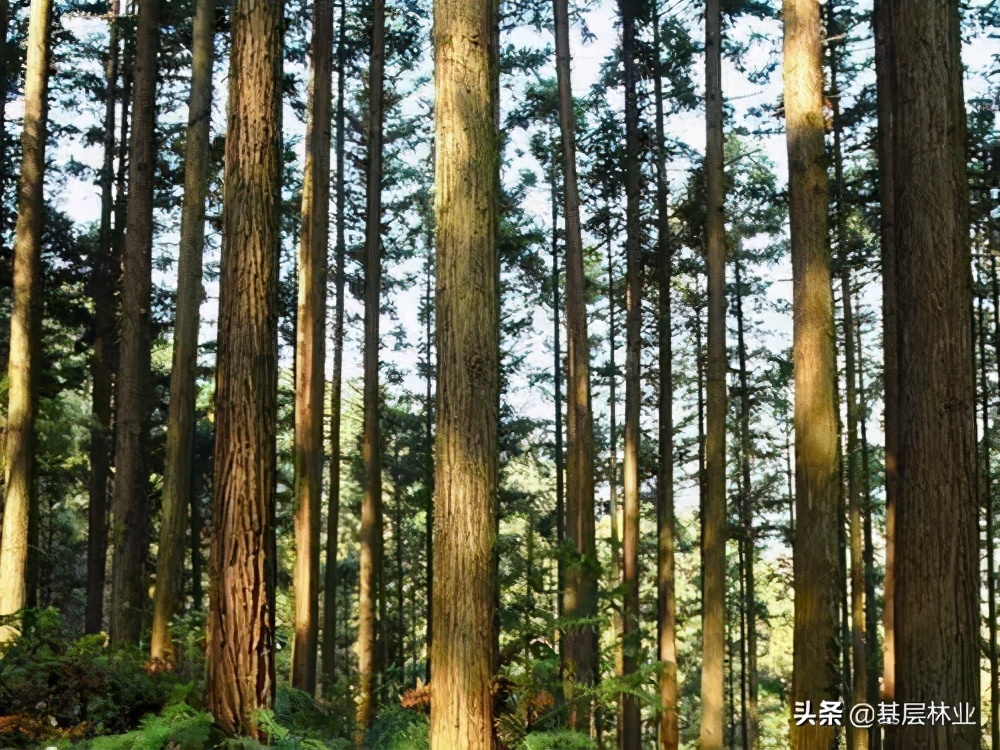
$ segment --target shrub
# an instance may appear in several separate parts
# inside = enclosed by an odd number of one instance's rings
[[[534,732],[526,736],[522,745],[523,750],[596,750],[597,746],[587,735],[576,732],[562,730],[564,731],[540,732]]]
[[[381,712],[376,716],[368,733],[366,746],[372,750],[427,750],[429,746],[429,722],[425,714],[393,706]]]

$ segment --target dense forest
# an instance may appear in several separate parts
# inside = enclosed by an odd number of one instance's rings
[[[998,556],[1000,478],[1000,3],[981,0],[0,0],[0,713],[0,746],[103,749],[324,748],[383,750],[835,750],[1000,750]]]

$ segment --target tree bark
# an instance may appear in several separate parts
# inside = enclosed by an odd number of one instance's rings
[[[566,561],[565,536],[566,532],[564,434],[563,421],[561,320],[559,259],[558,244],[558,200],[557,177],[558,171],[556,157],[553,151],[550,163],[550,193],[552,236],[552,268],[551,272],[552,292],[553,327],[554,442],[555,488],[557,591],[557,626],[554,634],[559,654],[559,678],[564,690],[572,692],[572,685],[565,685],[566,657],[566,642],[563,631],[562,621],[565,616],[565,573]]]
[[[133,119],[129,150],[129,190],[126,207],[126,228],[122,252],[122,290],[119,326],[119,358],[115,389],[115,472],[111,530],[114,553],[112,568],[112,607],[109,638],[113,644],[138,643],[146,617],[150,520],[147,456],[151,398],[150,349],[150,311],[152,300],[153,185],[156,157],[155,132],[155,108],[160,0],[140,0],[134,66]]]
[[[979,603],[980,583],[975,453],[974,376],[969,302],[971,293],[965,110],[963,92],[958,4],[919,0],[888,7],[895,44],[887,61],[895,92],[892,131],[893,201],[898,321],[906,323],[898,328],[899,423],[895,579],[896,697],[898,703],[941,701],[952,706],[976,706],[972,725],[900,725],[894,739],[896,750],[938,747],[979,748]]]
[[[358,634],[357,639],[359,696],[356,719],[356,743],[360,746],[374,712],[374,693],[376,630],[385,623],[377,622],[376,609],[382,575],[382,463],[379,422],[379,331],[381,268],[381,206],[383,94],[385,43],[385,0],[375,0],[373,7],[373,28],[369,76],[369,95],[367,161],[367,201],[364,334],[364,404],[362,454],[364,467],[363,500],[361,513]]]
[[[275,684],[274,653],[276,553],[275,542],[277,375],[277,299],[280,235],[281,157],[282,5],[281,0],[235,0],[229,75],[228,130],[225,156],[223,237],[220,288],[211,582],[206,702],[217,723],[228,731],[264,739],[267,730],[259,724],[258,712],[273,705]]]
[[[723,742],[724,666],[724,638],[726,571],[726,376],[728,367],[726,350],[725,239],[723,149],[723,109],[721,79],[721,11],[719,0],[709,0],[706,5],[706,98],[707,140],[705,164],[706,178],[706,245],[708,288],[708,346],[706,372],[705,506],[702,518],[703,530],[703,655],[701,694],[702,701],[700,740],[701,750],[721,750]]]
[[[200,306],[204,293],[202,286],[202,257],[204,250],[205,206],[208,184],[210,121],[211,116],[215,13],[214,0],[199,0],[195,7],[192,44],[192,74],[185,158],[185,188],[181,219],[181,237],[178,267],[178,281],[166,448],[162,513],[153,604],[153,621],[151,637],[151,659],[170,665],[174,655],[169,622],[183,601],[183,574],[188,510],[192,501],[192,469],[195,422],[196,383]]]
[[[29,15],[22,140],[22,157],[14,244],[13,285],[8,372],[8,401],[5,491],[2,542],[0,546],[0,615],[13,614],[31,603],[37,569],[30,544],[37,536],[38,517],[35,450],[41,347],[42,278],[41,263],[44,202],[45,143],[47,130],[49,65],[51,57],[50,38],[52,7],[50,0],[32,0]],[[13,628],[0,628],[0,643],[14,637]]]
[[[564,591],[564,613],[569,618],[587,620],[596,617],[598,563],[596,555],[594,493],[593,424],[590,381],[590,355],[585,294],[585,279],[576,160],[576,126],[571,81],[568,0],[554,0],[555,37],[560,126],[563,156],[566,259],[566,319],[568,354],[567,401],[567,468],[566,527],[575,552],[573,563],[566,568],[566,587]],[[571,627],[567,632],[564,659],[564,689],[569,700],[574,698],[573,683],[577,681],[586,686],[592,686],[597,678],[598,641],[596,626],[591,625]],[[578,712],[587,710],[585,705],[571,702],[570,726],[576,728]]]
[[[436,338],[439,364],[435,491],[434,585],[430,739],[431,750],[493,750],[496,746],[492,686],[496,669],[495,564],[497,530],[499,357],[498,224],[499,143],[497,125],[498,16],[495,1],[436,0],[434,4],[437,270]]]
[[[840,699],[838,609],[843,583],[838,572],[839,483],[838,426],[835,390],[836,368],[830,262],[827,232],[828,180],[824,164],[822,33],[819,3],[815,0],[784,0],[785,109],[788,153],[793,279],[796,481],[796,527],[793,550],[795,594],[793,678],[792,699],[795,703]],[[792,745],[795,750],[828,750],[834,737],[833,726],[806,726],[792,728]]]
[[[94,306],[94,346],[90,362],[92,389],[90,443],[89,447],[90,473],[88,491],[87,584],[86,595],[85,631],[91,634],[100,632],[103,626],[104,582],[106,573],[108,484],[110,480],[110,445],[113,380],[112,356],[115,332],[115,270],[112,228],[116,109],[119,63],[118,0],[109,2],[109,38],[106,71],[107,86],[104,119],[103,162],[100,181],[101,189],[101,220],[97,247],[91,263],[91,294]]]
[[[338,35],[337,58],[336,154],[336,242],[335,309],[333,327],[333,358],[331,382],[331,394],[329,487],[323,617],[322,667],[325,687],[331,686],[336,680],[337,549],[338,543],[340,499],[341,445],[340,441],[342,386],[344,308],[346,244],[345,237],[345,124],[346,0],[341,0]]]
[[[320,518],[323,470],[323,420],[327,255],[329,218],[331,75],[333,24],[333,0],[318,0],[313,5],[311,62],[312,70],[310,111],[307,125],[298,270],[298,303],[296,332],[295,455],[295,534],[296,556],[293,580],[295,598],[293,656],[291,680],[293,687],[314,694],[316,689],[319,611]]]
[[[883,586],[883,666],[881,699],[886,702],[895,702],[895,584],[896,514],[898,491],[899,391],[898,346],[894,189],[892,145],[894,83],[890,65],[895,45],[889,0],[874,0],[873,22],[874,28],[877,95],[879,191],[881,211],[880,235],[882,272],[884,426],[885,472],[885,574]],[[885,726],[884,731],[884,747],[894,748],[894,726]]]
[[[658,659],[663,665],[660,676],[659,747],[663,750],[677,750],[679,746],[678,684],[676,642],[676,595],[674,549],[675,522],[674,503],[674,447],[671,290],[673,271],[673,244],[670,232],[668,208],[668,186],[666,168],[666,150],[662,82],[662,61],[659,13],[653,13],[653,45],[655,58],[654,83],[656,150],[658,292],[659,296],[658,325],[658,359],[660,386],[658,397],[659,439],[659,454],[657,482],[658,553],[657,558]]]

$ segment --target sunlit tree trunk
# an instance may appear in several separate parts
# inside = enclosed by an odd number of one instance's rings
[[[223,234],[220,285],[210,602],[206,689],[206,702],[217,723],[228,731],[265,739],[266,731],[260,724],[259,711],[273,705],[275,683],[274,650],[276,553],[275,544],[278,278],[280,235],[281,156],[282,6],[281,0],[235,0],[229,74],[228,128],[225,154]]]
[[[192,48],[192,72],[185,159],[185,189],[182,211],[174,344],[167,432],[162,515],[158,550],[151,639],[151,658],[169,664],[174,660],[169,621],[183,601],[183,574],[188,510],[192,500],[192,469],[195,420],[196,382],[200,304],[202,300],[202,257],[204,249],[205,212],[208,176],[215,12],[214,0],[199,0],[195,7]]]
[[[346,253],[345,242],[345,124],[346,0],[341,0],[338,35],[337,58],[337,102],[335,115],[336,131],[336,233],[335,306],[333,326],[333,358],[330,390],[331,394],[329,486],[323,616],[322,669],[325,688],[331,686],[336,681],[337,560],[340,502],[341,443],[340,443],[344,322],[345,266]]]
[[[111,532],[114,549],[112,568],[112,609],[110,621],[111,643],[138,643],[145,620],[148,603],[146,564],[149,551],[150,514],[147,458],[151,395],[150,350],[150,321],[152,297],[153,185],[156,157],[155,132],[155,108],[160,0],[140,0],[134,65],[133,118],[129,149],[129,188],[125,219],[126,225],[122,255],[121,311],[119,321],[119,359],[115,385],[115,461]]]
[[[703,639],[702,659],[700,746],[704,750],[721,750],[723,741],[723,713],[724,637],[726,570],[726,388],[727,360],[726,337],[724,189],[723,180],[723,121],[721,75],[721,9],[718,0],[709,0],[706,4],[706,99],[707,139],[705,164],[706,178],[706,248],[708,287],[708,345],[706,371],[705,507],[703,517],[702,635]]]
[[[657,507],[658,531],[657,578],[658,660],[664,664],[660,676],[660,705],[659,747],[663,750],[676,750],[679,746],[678,685],[676,643],[676,602],[674,548],[675,515],[674,506],[672,326],[671,295],[673,253],[668,214],[668,187],[666,169],[666,146],[662,84],[662,60],[659,13],[654,13],[653,22],[655,123],[656,137],[657,259],[659,308],[657,324],[660,389],[658,396],[659,457],[657,477]]]
[[[317,0],[313,6],[311,63],[312,73],[301,210],[302,223],[298,268],[298,304],[296,334],[295,445],[295,536],[296,554],[293,582],[295,601],[295,628],[291,680],[293,687],[313,694],[316,688],[319,611],[320,518],[323,469],[323,420],[327,255],[329,218],[331,76],[333,23],[333,0]]]
[[[0,615],[12,614],[30,604],[37,572],[30,546],[38,520],[35,451],[39,380],[40,376],[42,288],[41,267],[41,241],[44,207],[43,195],[48,104],[48,91],[52,5],[50,0],[32,0],[29,15],[22,140],[22,156],[14,246],[13,285],[8,372],[8,402],[5,489],[2,542],[0,546]],[[0,627],[0,643],[13,636],[13,630]]]
[[[116,109],[119,63],[119,0],[112,0],[109,6],[109,33],[108,54],[105,71],[107,83],[104,118],[103,162],[100,180],[101,190],[101,218],[98,241],[91,265],[91,294],[94,306],[94,344],[90,362],[91,376],[91,422],[89,451],[90,473],[88,491],[87,585],[86,596],[85,629],[87,633],[99,633],[103,625],[104,586],[106,573],[108,484],[110,480],[110,444],[113,380],[112,357],[115,333],[115,270],[112,230]]]
[[[499,313],[497,244],[498,236],[498,152],[496,72],[498,68],[497,7],[493,1],[434,0],[436,205],[438,394],[435,490],[434,582],[430,738],[431,750],[493,750],[496,746],[492,687],[496,669],[495,570],[498,473]]]
[[[887,61],[894,88],[891,156],[893,169],[898,328],[898,453],[895,579],[896,700],[900,703],[941,701],[950,706],[979,706],[980,588],[975,452],[974,380],[969,308],[971,290],[965,109],[962,80],[959,4],[913,0],[888,7],[894,41]],[[978,709],[970,724],[902,725],[895,733],[895,750],[939,747],[980,748]]]
[[[563,156],[566,263],[566,320],[568,351],[567,405],[567,464],[566,529],[577,556],[567,567],[564,612],[568,618],[591,619],[597,614],[597,563],[595,545],[593,430],[590,381],[590,355],[585,294],[585,280],[576,161],[576,129],[571,81],[568,0],[554,0],[555,34],[560,126]],[[579,713],[587,707],[574,701],[573,683],[577,681],[588,686],[595,683],[597,663],[597,629],[592,626],[571,628],[567,633],[564,657],[564,683],[567,699],[571,701],[570,725],[576,728]]]
[[[428,230],[427,247],[427,255],[425,265],[424,335],[426,348],[424,435],[425,443],[425,517],[426,611],[425,634],[426,659],[424,679],[430,683],[430,659],[433,630],[433,529],[434,507],[434,463],[433,424],[434,424],[432,383],[436,375],[433,356],[433,331],[434,315],[432,289],[434,271],[433,240]]]
[[[382,575],[382,464],[379,423],[379,331],[381,268],[381,204],[383,93],[385,42],[385,0],[375,0],[373,7],[373,28],[370,53],[367,161],[367,191],[365,277],[364,409],[362,443],[362,458],[364,466],[363,499],[361,512],[358,633],[357,640],[358,668],[358,698],[355,742],[360,746],[374,712],[374,691],[377,627],[384,624],[376,613]]]
[[[553,322],[553,389],[555,488],[555,514],[557,586],[556,603],[558,624],[554,634],[560,659],[559,666],[560,683],[571,691],[573,687],[564,685],[566,664],[566,641],[563,635],[561,622],[565,614],[565,575],[566,557],[564,548],[566,525],[565,500],[565,473],[562,388],[563,376],[561,333],[560,275],[559,268],[558,196],[557,181],[558,170],[556,156],[553,151],[551,160],[550,189],[552,263],[551,273]]]

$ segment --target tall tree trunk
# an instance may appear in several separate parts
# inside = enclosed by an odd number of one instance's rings
[[[319,616],[320,519],[323,470],[323,419],[327,256],[329,220],[331,73],[333,26],[333,0],[318,0],[313,5],[311,99],[307,133],[301,214],[302,218],[298,270],[298,304],[296,334],[295,455],[295,533],[296,555],[293,583],[295,598],[295,630],[291,681],[294,687],[313,694],[316,689]]]
[[[898,321],[905,322],[898,330],[899,405],[898,488],[895,600],[896,699],[899,703],[941,701],[950,706],[979,706],[980,594],[975,452],[974,378],[969,306],[971,292],[965,109],[963,96],[959,5],[916,0],[888,8],[895,42],[888,61],[895,88],[892,143]],[[936,747],[976,748],[980,746],[978,711],[969,725],[955,722],[942,726],[901,725],[895,733],[896,750]]]
[[[637,671],[641,633],[639,627],[639,594],[638,553],[640,520],[639,477],[641,387],[640,376],[641,354],[641,327],[642,257],[640,243],[640,191],[638,79],[636,40],[641,2],[637,0],[620,0],[625,88],[626,168],[626,245],[627,267],[626,322],[626,390],[623,483],[624,487],[623,558],[623,674],[626,679]],[[634,696],[626,694],[623,699],[622,750],[638,750],[641,740],[641,724],[640,707]]]
[[[333,358],[331,384],[330,449],[330,469],[324,590],[322,664],[325,688],[331,686],[336,680],[336,636],[337,578],[336,573],[340,502],[341,445],[340,440],[341,416],[345,271],[345,122],[346,0],[341,0],[338,35],[337,60],[336,153],[336,241],[335,308],[333,328]]]
[[[706,246],[708,289],[708,346],[706,372],[706,490],[703,522],[703,630],[700,743],[702,750],[721,750],[723,739],[723,711],[724,637],[726,570],[726,378],[727,368],[726,335],[723,119],[721,76],[721,10],[719,0],[709,0],[706,4],[706,97],[707,141],[705,162],[706,178]]]
[[[435,494],[434,582],[430,741],[431,750],[493,750],[496,746],[492,688],[496,667],[496,539],[497,533],[499,357],[498,224],[499,143],[497,126],[498,14],[495,1],[434,0],[437,270],[436,339],[439,363]]]
[[[432,287],[434,265],[433,252],[433,238],[428,230],[427,247],[427,256],[425,266],[425,300],[424,304],[426,353],[424,434],[425,444],[425,454],[424,477],[426,498],[425,513],[426,614],[425,630],[426,648],[425,680],[429,685],[431,669],[430,659],[433,633],[433,536],[434,502],[434,460],[432,382],[436,376],[436,368],[432,365],[433,333],[434,312],[433,308]]]
[[[558,199],[557,178],[558,168],[555,153],[552,152],[550,186],[552,234],[552,268],[553,350],[554,418],[554,458],[555,462],[557,579],[557,618],[559,622],[555,634],[560,658],[559,667],[560,684],[565,685],[565,655],[566,641],[563,634],[561,621],[565,614],[565,539],[566,521],[565,504],[563,422],[561,325],[560,316],[560,285],[558,239]]]
[[[567,433],[568,450],[567,463],[566,527],[577,557],[567,567],[564,612],[567,617],[575,619],[593,619],[597,613],[597,566],[595,532],[593,434],[590,379],[590,355],[585,294],[585,279],[576,160],[576,129],[571,81],[568,0],[554,0],[555,35],[560,125],[562,139],[566,236],[566,321],[568,350]],[[567,632],[564,659],[564,682],[567,698],[573,700],[575,680],[588,687],[596,682],[598,647],[596,626],[573,627]],[[576,728],[578,712],[587,708],[575,701],[570,712],[570,725]]]
[[[656,109],[657,226],[658,246],[658,360],[660,387],[658,395],[659,443],[659,457],[657,477],[657,508],[658,530],[657,579],[658,659],[663,665],[660,676],[660,711],[659,745],[662,750],[676,750],[679,746],[678,685],[676,642],[676,601],[674,547],[675,522],[674,503],[674,447],[671,290],[673,270],[673,245],[670,233],[668,209],[668,186],[666,170],[666,151],[662,83],[662,64],[659,13],[654,12],[653,44],[655,58],[654,81],[654,97]]]
[[[755,750],[759,743],[758,730],[758,700],[757,645],[755,560],[756,544],[753,522],[754,514],[751,469],[752,439],[750,421],[751,403],[743,307],[742,261],[737,257],[735,264],[735,277],[740,397],[740,472],[741,490],[740,517],[740,545],[743,551],[744,570],[742,579],[745,585],[744,598],[744,615],[746,623],[745,649],[746,653],[746,709],[744,719],[744,747]]]
[[[150,317],[152,298],[153,185],[156,157],[155,134],[155,108],[160,0],[140,0],[134,66],[133,120],[129,150],[129,190],[126,208],[126,228],[122,253],[122,291],[119,327],[119,358],[115,389],[115,452],[114,493],[112,505],[112,540],[114,545],[110,639],[113,644],[138,643],[145,619],[147,606],[147,559],[149,552],[149,480],[147,453],[151,398],[150,347]]]
[[[182,209],[176,314],[167,433],[162,514],[156,573],[151,640],[151,658],[169,664],[174,659],[169,621],[183,600],[184,547],[188,510],[192,500],[192,469],[195,415],[198,334],[202,296],[202,257],[204,249],[205,207],[208,177],[215,13],[214,0],[198,0],[195,9],[192,45],[192,74],[185,159],[185,189]]]
[[[112,230],[116,108],[119,65],[119,0],[111,0],[109,7],[109,38],[106,71],[107,84],[104,119],[103,163],[101,174],[101,219],[98,243],[91,265],[91,294],[94,305],[94,345],[90,363],[92,387],[91,423],[89,453],[90,467],[88,494],[87,584],[86,595],[85,632],[93,634],[102,630],[107,543],[107,505],[110,474],[110,441],[113,380],[112,359],[115,331],[115,271]]]
[[[987,587],[989,626],[990,694],[991,718],[991,733],[992,747],[1000,748],[1000,684],[1000,655],[998,651],[997,618],[997,581],[995,551],[996,513],[996,504],[994,496],[991,491],[987,497]],[[994,344],[997,370],[1000,375],[1000,282],[998,278],[996,258],[991,256],[991,283],[994,329]]]
[[[277,303],[280,233],[281,157],[281,91],[283,48],[281,0],[235,0],[229,77],[228,128],[225,157],[223,233],[220,290],[213,503],[212,561],[206,701],[218,724],[228,731],[264,739],[268,731],[259,724],[259,711],[273,705],[275,684],[274,653],[276,551],[275,538],[277,379]]]
[[[45,149],[48,109],[48,91],[52,5],[50,0],[32,0],[29,15],[22,140],[22,156],[14,246],[13,291],[8,368],[8,402],[5,491],[2,542],[0,546],[0,615],[12,614],[30,604],[37,570],[30,542],[37,537],[38,516],[35,453],[41,347],[42,280],[41,264],[44,193]],[[0,643],[15,635],[12,629],[0,628]]]
[[[843,583],[838,572],[839,483],[838,426],[835,390],[836,368],[830,262],[827,233],[828,180],[824,165],[822,30],[818,0],[784,0],[785,105],[788,153],[793,279],[796,479],[796,526],[793,554],[795,592],[793,702],[836,700],[840,697],[838,666],[838,609]],[[828,750],[834,738],[834,726],[793,727],[791,738],[794,750]]]
[[[364,405],[362,447],[364,474],[360,540],[359,598],[357,648],[358,660],[358,696],[355,744],[361,745],[374,713],[374,678],[378,627],[376,609],[382,575],[382,463],[379,422],[379,332],[381,269],[381,208],[383,93],[385,42],[385,0],[375,0],[373,7],[373,26],[370,54],[366,174],[367,196],[365,271],[364,344]]]
[[[882,274],[884,424],[885,474],[885,574],[883,586],[883,666],[881,700],[894,703],[896,697],[895,664],[895,586],[896,514],[898,491],[899,404],[898,319],[896,285],[896,267],[894,185],[892,146],[894,83],[891,64],[895,42],[889,0],[874,0],[873,21],[875,36],[875,52],[877,95],[879,190],[881,212],[880,234]],[[884,728],[884,746],[891,750],[894,746],[895,728],[891,725]]]
[[[847,244],[847,208],[845,201],[842,136],[841,93],[838,81],[840,41],[831,44],[830,61],[830,95],[833,111],[835,188],[836,192],[835,234],[840,266],[839,270],[843,313],[847,431],[847,493],[850,563],[850,635],[852,668],[851,703],[855,705],[868,701],[865,617],[865,577],[863,557],[862,518],[858,434],[858,424],[861,417],[857,391],[857,370],[855,348],[855,328],[849,251]],[[847,728],[850,750],[869,750],[869,733],[853,726],[849,721]],[[834,36],[839,30],[830,11],[828,36]]]

